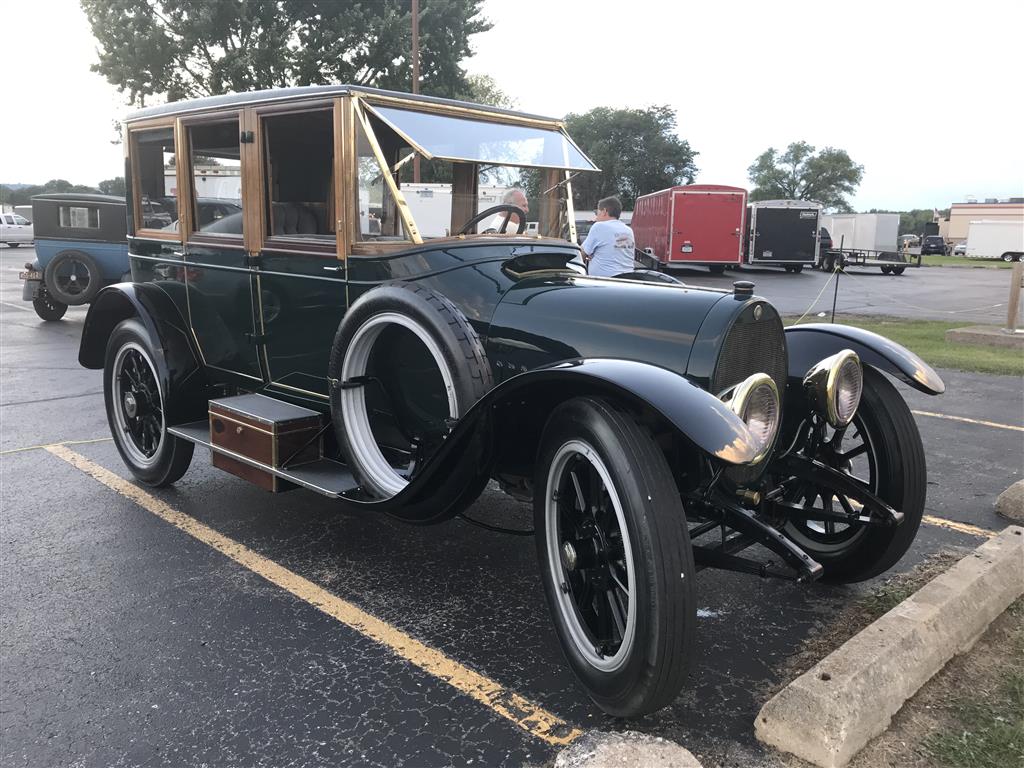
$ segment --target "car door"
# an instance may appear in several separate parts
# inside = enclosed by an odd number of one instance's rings
[[[264,381],[259,352],[259,337],[254,323],[253,276],[247,241],[241,134],[241,112],[236,112],[182,122],[180,153],[187,164],[189,183],[178,203],[178,225],[185,234],[184,260],[190,322],[206,365],[242,377],[255,385]],[[220,198],[231,202],[238,209],[235,213],[210,221],[200,213],[199,202],[201,198]]]
[[[295,396],[324,401],[329,397],[328,363],[334,338],[347,306],[346,281],[341,204],[341,162],[339,157],[341,118],[337,100],[320,100],[282,110],[271,106],[252,114],[261,184],[258,222],[260,250],[255,275],[255,304],[269,386]]]

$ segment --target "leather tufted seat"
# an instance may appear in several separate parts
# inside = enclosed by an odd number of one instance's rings
[[[306,206],[300,203],[282,202],[273,202],[273,235],[290,235],[319,234],[319,230],[317,218],[313,212]]]

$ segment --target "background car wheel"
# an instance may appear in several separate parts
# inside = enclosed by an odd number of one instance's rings
[[[709,271],[713,274],[719,275],[725,273],[725,265],[709,265]]]
[[[842,523],[812,521],[788,522],[782,531],[824,567],[823,580],[844,583],[869,579],[891,568],[909,548],[920,525],[924,509],[926,468],[924,451],[919,433],[911,412],[897,389],[877,370],[865,365],[862,399],[853,420],[841,434],[822,447],[816,458],[833,467],[856,477],[891,506],[904,514],[904,521],[896,527],[849,526]],[[830,489],[806,485],[796,489],[793,500],[820,503],[841,512],[845,506]]]
[[[461,418],[492,386],[492,373],[481,341],[461,311],[440,293],[413,283],[394,282],[366,292],[346,313],[333,344],[328,376],[340,382],[332,393],[332,417],[338,441],[349,465],[365,491],[376,498],[390,498],[403,490],[419,466],[440,446],[455,420]]]
[[[64,316],[68,308],[67,305],[57,301],[49,294],[44,286],[40,286],[36,297],[32,301],[33,307],[37,315],[45,321],[58,321]]]
[[[138,320],[128,319],[116,326],[107,343],[104,373],[104,396],[109,426],[116,446],[128,468],[137,479],[150,486],[159,487],[173,483],[185,473],[191,461],[194,444],[167,433],[165,406],[168,394],[162,390],[148,334]]]
[[[7,243],[7,246],[12,249],[20,247],[20,243],[14,242],[10,242],[12,243]]]
[[[681,689],[693,647],[696,616],[694,566],[682,503],[665,458],[650,434],[629,415],[600,399],[576,398],[558,407],[545,426],[535,478],[534,511],[538,554],[544,588],[562,650],[581,684],[603,710],[615,716],[632,717],[652,712],[670,703]]]
[[[89,303],[102,288],[102,275],[98,265],[93,257],[81,251],[73,250],[60,251],[47,265],[44,274],[44,280],[48,291],[57,301],[72,306]]]

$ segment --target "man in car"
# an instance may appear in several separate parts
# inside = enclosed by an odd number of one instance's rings
[[[519,216],[514,213],[500,212],[480,226],[478,232],[482,233],[499,232],[506,216],[509,216],[508,226],[504,229],[506,234],[515,234],[519,228]],[[512,188],[506,192],[502,199],[502,205],[513,205],[521,209],[526,213],[530,212],[527,198],[523,190],[519,188]]]
[[[581,247],[584,253],[584,259],[588,267],[588,274],[595,276],[613,276],[634,270],[635,243],[632,229],[619,220],[622,209],[621,202],[615,197],[608,197],[599,201],[596,211],[595,221]]]

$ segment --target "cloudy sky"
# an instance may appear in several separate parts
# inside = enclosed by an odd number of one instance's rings
[[[971,195],[981,198],[1024,195],[1024,80],[1020,58],[1020,30],[1024,28],[1024,3],[1014,2],[798,2],[730,2],[487,0],[483,10],[495,28],[474,39],[475,56],[466,63],[468,71],[488,74],[527,111],[556,115],[604,106],[671,105],[678,113],[678,131],[698,152],[699,182],[747,185],[746,169],[761,151],[797,140],[846,149],[866,170],[854,202],[856,209],[942,207]],[[55,176],[90,185],[122,173],[122,148],[112,144],[112,123],[126,113],[122,98],[88,67],[95,60],[93,39],[76,0],[38,0],[18,4],[15,25],[9,15],[0,55],[8,89],[0,132],[0,182],[40,183]]]

